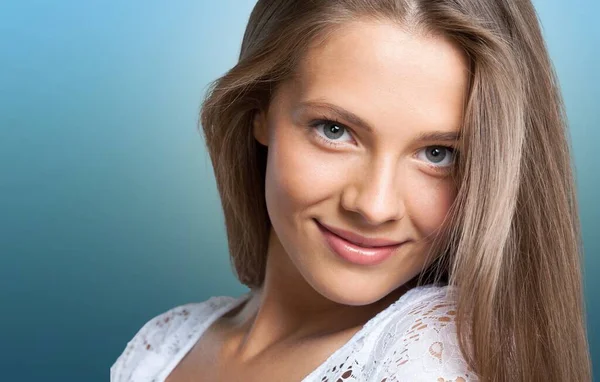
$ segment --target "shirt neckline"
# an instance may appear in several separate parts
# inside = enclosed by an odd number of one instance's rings
[[[211,313],[208,318],[203,321],[202,326],[186,343],[161,371],[156,381],[164,382],[190,350],[199,340],[204,332],[219,318],[236,308],[240,305],[248,300],[252,295],[252,290],[237,298],[227,297],[223,296],[219,297],[214,297],[211,299],[229,299],[231,300]],[[370,319],[346,342],[336,350],[324,361],[301,380],[301,382],[309,382],[323,372],[332,359],[355,343],[366,334],[369,329],[384,318],[393,311],[393,309],[402,303],[409,297],[418,291],[429,290],[439,290],[443,285],[428,284],[414,287],[403,294],[395,301]]]
[[[184,357],[189,353],[191,349],[199,340],[202,335],[216,320],[246,301],[251,296],[252,292],[248,292],[237,298],[223,296],[213,297],[205,302],[208,303],[212,300],[226,299],[230,300],[222,306],[210,313],[210,314],[201,324],[201,328],[191,337],[187,341],[176,354],[161,371],[158,378],[152,381],[165,382],[168,377],[174,370]]]
[[[400,305],[416,292],[425,290],[429,291],[433,290],[436,291],[443,287],[439,285],[428,284],[426,285],[416,286],[407,291],[394,302],[367,321],[360,330],[355,333],[352,337],[329,356],[326,360],[301,380],[301,382],[310,382],[323,373],[328,366],[331,360],[351,346],[368,333],[369,329],[387,317],[396,307]]]

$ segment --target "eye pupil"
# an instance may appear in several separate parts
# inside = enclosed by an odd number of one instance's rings
[[[343,128],[339,126],[332,123],[329,123],[325,125],[324,132],[326,136],[330,139],[335,139],[340,138],[343,134]]]
[[[445,158],[448,150],[444,148],[438,147],[433,147],[426,151],[426,153],[427,159],[434,163],[438,163],[442,162]]]

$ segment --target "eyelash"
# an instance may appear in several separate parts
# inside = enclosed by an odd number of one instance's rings
[[[348,127],[334,118],[332,119],[318,119],[313,121],[308,125],[311,129],[311,133],[315,134],[317,138],[321,140],[324,143],[332,147],[338,147],[343,145],[343,144],[335,142],[322,136],[322,135],[316,133],[316,129],[320,126],[325,124],[330,125],[336,125],[342,127],[346,132],[352,136],[352,130]]]
[[[314,120],[309,123],[309,127],[312,133],[322,142],[332,147],[338,147],[344,145],[326,138],[316,132],[316,128],[324,124],[331,125],[336,125],[343,128],[346,132],[352,136],[352,130],[344,124],[340,122],[335,118],[323,118]],[[432,145],[424,147],[424,149],[427,149],[435,147],[445,149],[453,155],[453,164],[446,166],[437,166],[426,162],[420,161],[429,168],[437,172],[444,173],[448,173],[452,171],[457,160],[458,152],[454,147],[441,145]],[[422,147],[417,153],[421,151]]]
[[[454,170],[457,158],[458,151],[452,147],[446,146],[435,145],[433,146],[428,146],[424,149],[429,149],[433,147],[447,149],[453,156],[453,161],[450,165],[444,166],[438,166],[425,162],[421,162],[426,166],[433,170],[444,174],[452,172]]]

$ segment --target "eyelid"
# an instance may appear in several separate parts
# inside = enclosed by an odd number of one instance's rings
[[[418,150],[414,155],[415,158],[428,167],[439,172],[447,172],[452,169],[456,161],[456,157],[459,151],[455,147],[442,144],[437,145],[435,144],[430,144]],[[316,132],[316,127],[328,123],[338,125],[345,129],[352,139],[352,140],[356,142],[353,130],[346,124],[340,121],[335,117],[328,117],[323,115],[321,117],[311,120],[308,125],[312,133],[313,133],[323,142],[331,146],[341,146],[346,144],[348,142],[337,142],[334,140],[329,139]],[[440,166],[426,162],[417,158],[419,153],[431,147],[437,147],[446,149],[452,154],[452,163]]]
[[[442,145],[430,145],[423,147],[416,151],[414,155],[415,159],[429,167],[435,170],[440,171],[446,172],[452,169],[456,162],[456,158],[458,154],[458,150],[452,146]],[[450,164],[444,165],[437,165],[430,162],[425,161],[419,158],[418,159],[418,155],[425,150],[429,149],[432,148],[441,148],[445,149],[449,151],[451,156],[452,156],[452,160]]]
[[[314,133],[323,141],[333,146],[337,146],[346,144],[349,142],[345,141],[336,142],[336,140],[332,140],[322,136],[316,132],[317,127],[324,124],[332,124],[337,125],[341,127],[345,130],[347,134],[349,134],[353,141],[356,142],[352,129],[345,124],[339,121],[335,118],[331,118],[323,117],[321,118],[312,120],[309,124],[310,130]]]
[[[353,130],[350,128],[345,124],[339,121],[335,118],[331,118],[323,117],[322,118],[318,118],[311,121],[309,125],[312,127],[315,127],[322,124],[329,123],[335,124],[340,126],[349,131],[349,132]]]

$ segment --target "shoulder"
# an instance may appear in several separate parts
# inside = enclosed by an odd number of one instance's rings
[[[110,368],[110,382],[123,382],[133,380],[146,380],[142,374],[149,380],[161,370],[171,358],[177,354],[186,343],[186,340],[190,340],[202,327],[202,323],[206,321],[217,312],[236,300],[232,297],[213,297],[205,301],[181,305],[159,314],[148,321],[142,326],[128,343],[121,354]]]
[[[430,286],[418,287],[408,292],[391,307],[389,316],[383,322],[373,352],[374,357],[373,361],[377,363],[378,380],[384,380],[388,382],[404,380],[421,381],[477,381],[477,378],[465,361],[459,347],[456,323],[456,291],[453,286]]]

